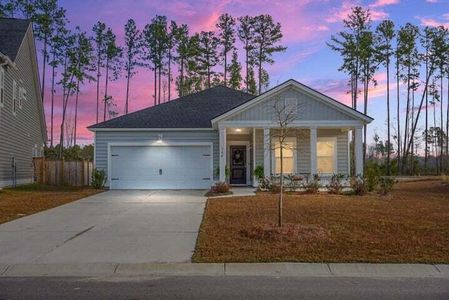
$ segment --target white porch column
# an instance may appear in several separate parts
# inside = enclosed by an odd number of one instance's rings
[[[310,171],[312,175],[317,174],[317,128],[315,127],[311,127],[310,130],[310,157],[310,167],[311,167]]]
[[[257,187],[258,185],[258,181],[254,173],[256,166],[256,128],[253,128],[252,136],[253,138],[252,142],[253,158],[253,171],[252,169],[253,177],[253,187]]]
[[[363,127],[356,127],[355,130],[355,139],[354,143],[355,151],[354,149],[355,157],[355,175],[363,175],[363,168],[364,170],[363,161]]]
[[[219,158],[219,181],[224,182],[226,181],[226,173],[225,173],[227,157],[227,153],[226,148],[227,150],[226,139],[226,128],[219,128],[219,149],[220,153]]]
[[[271,166],[270,159],[271,155],[270,138],[270,129],[268,128],[264,128],[264,173],[265,177],[267,177],[271,176]]]

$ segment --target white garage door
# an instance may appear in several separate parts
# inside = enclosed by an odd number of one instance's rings
[[[111,146],[111,156],[110,165],[111,169],[110,188],[113,189],[202,189],[209,188],[212,184],[212,159],[211,146],[190,146]]]

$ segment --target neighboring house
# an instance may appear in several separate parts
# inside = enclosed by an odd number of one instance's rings
[[[290,80],[258,96],[251,95],[222,86],[218,86],[159,105],[132,113],[88,127],[95,133],[95,166],[107,172],[108,184],[111,189],[190,189],[208,188],[216,181],[223,181],[227,180],[225,169],[230,169],[229,183],[237,185],[257,185],[252,172],[256,166],[263,166],[266,176],[278,173],[280,158],[271,133],[277,129],[273,114],[274,101],[285,101],[286,106],[298,108],[297,117],[291,124],[293,128],[291,137],[286,140],[290,145],[289,149],[284,150],[284,173],[307,174],[328,174],[339,173],[348,174],[350,170],[349,148],[351,131],[355,130],[355,168],[358,175],[363,173],[363,158],[362,129],[364,124],[370,123],[373,119],[294,80]]]
[[[46,130],[43,107],[41,97],[36,52],[32,28],[30,21],[18,19],[0,18],[0,187],[33,182],[33,157],[41,156],[46,138]]]

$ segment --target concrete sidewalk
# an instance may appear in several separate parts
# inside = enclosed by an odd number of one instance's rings
[[[377,264],[355,263],[239,263],[207,263],[203,264],[191,263],[169,263],[165,264],[151,263],[88,263],[86,264],[22,264],[0,265],[0,277],[51,276],[77,277],[106,276],[254,276],[289,277],[392,277],[415,278],[449,278],[449,265],[415,264]]]

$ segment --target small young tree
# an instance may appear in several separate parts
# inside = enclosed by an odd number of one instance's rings
[[[272,119],[277,128],[271,134],[270,139],[272,138],[276,142],[273,148],[279,151],[280,155],[280,191],[278,201],[278,225],[279,227],[283,226],[283,213],[284,191],[284,150],[292,148],[292,146],[287,143],[287,139],[296,133],[291,126],[292,122],[297,119],[299,108],[296,103],[291,102],[284,99],[275,99],[272,111]]]

